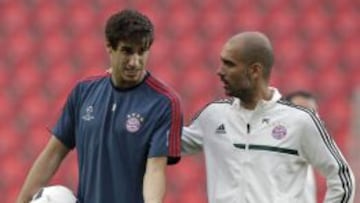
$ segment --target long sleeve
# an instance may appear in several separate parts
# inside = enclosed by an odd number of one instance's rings
[[[334,141],[329,135],[322,122],[316,115],[311,113],[309,114],[311,118],[306,120],[303,127],[304,132],[302,138],[301,147],[305,157],[310,163],[312,165],[322,173],[326,179],[327,183],[327,190],[324,202],[327,203],[351,203],[354,201],[355,185],[354,177],[349,165]]]

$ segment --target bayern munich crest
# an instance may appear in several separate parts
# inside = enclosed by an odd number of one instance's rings
[[[132,133],[137,132],[140,128],[144,119],[143,118],[140,114],[136,113],[132,113],[127,115],[126,126],[127,131],[128,131]]]
[[[279,140],[284,138],[285,137],[287,133],[287,129],[282,125],[278,125],[274,127],[272,131],[272,137],[274,137],[274,138]]]

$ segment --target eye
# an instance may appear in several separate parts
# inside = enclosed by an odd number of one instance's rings
[[[225,59],[221,59],[223,64],[228,67],[233,67],[237,65],[233,62],[229,60]]]
[[[127,55],[131,55],[135,52],[134,51],[132,48],[128,47],[122,47],[121,49],[121,53],[122,52]]]
[[[143,55],[149,50],[145,48],[141,48],[138,52],[139,55]]]

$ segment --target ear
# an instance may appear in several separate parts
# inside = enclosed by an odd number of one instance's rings
[[[106,72],[107,73],[112,74],[112,67],[111,67],[107,69]]]
[[[257,62],[252,64],[250,70],[251,68],[251,75],[255,78],[259,78],[263,76],[263,65],[261,63]]]
[[[109,53],[107,54],[111,54],[113,50],[109,41],[106,41],[106,51]]]

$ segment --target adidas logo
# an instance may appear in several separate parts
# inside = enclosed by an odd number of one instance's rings
[[[225,128],[224,124],[222,124],[216,129],[215,133],[218,134],[226,134]]]

